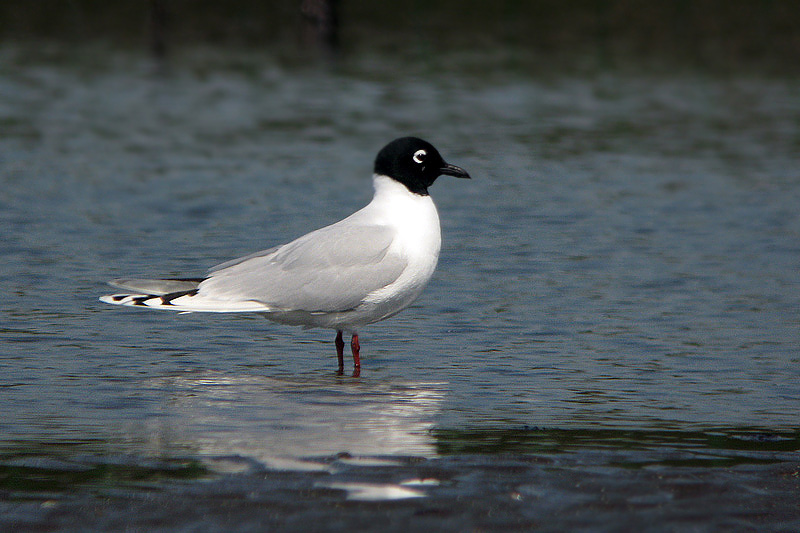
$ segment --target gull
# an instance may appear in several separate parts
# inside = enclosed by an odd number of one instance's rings
[[[200,278],[116,279],[108,283],[126,292],[101,296],[100,301],[110,304],[181,312],[260,313],[274,322],[308,328],[319,327],[337,330],[335,342],[340,376],[344,366],[344,333],[350,334],[355,377],[360,375],[360,347],[358,332],[361,327],[391,317],[407,307],[418,298],[435,271],[441,246],[441,233],[438,212],[427,190],[440,175],[471,178],[465,170],[445,162],[440,154],[430,143],[415,137],[403,137],[390,142],[376,156],[373,176],[374,196],[369,204],[341,221],[311,232],[290,242],[217,265]]]

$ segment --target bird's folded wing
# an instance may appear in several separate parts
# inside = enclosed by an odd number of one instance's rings
[[[108,283],[113,286],[122,289],[149,295],[164,295],[184,291],[190,291],[196,289],[203,278],[185,278],[163,279],[120,279],[110,280]]]
[[[357,307],[372,292],[383,288],[397,280],[407,265],[406,259],[389,250],[396,233],[389,227],[378,225],[345,225],[335,224],[308,234],[290,243],[223,264],[211,270],[209,277],[199,285],[199,296],[226,301],[257,301],[265,304],[271,309],[288,311],[329,312],[345,311]]]

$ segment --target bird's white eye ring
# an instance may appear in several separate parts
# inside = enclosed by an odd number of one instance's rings
[[[421,149],[421,150],[416,151],[413,156],[413,160],[417,163],[421,164],[424,160],[427,153],[426,151]]]

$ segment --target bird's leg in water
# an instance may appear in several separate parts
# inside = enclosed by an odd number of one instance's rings
[[[337,352],[338,362],[338,373],[340,376],[343,372],[344,366],[344,342],[342,336],[342,331],[338,329],[337,334],[335,341],[335,344]]]
[[[353,376],[357,378],[360,373],[360,345],[359,340],[357,334],[353,334],[351,340],[351,349],[353,358],[354,370]]]

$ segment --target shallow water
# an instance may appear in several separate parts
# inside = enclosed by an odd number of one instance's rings
[[[442,76],[430,65],[383,63],[364,56],[335,69],[296,67],[266,56],[189,53],[162,70],[130,53],[80,54],[54,63],[8,47],[0,55],[0,273],[5,298],[0,313],[0,523],[4,527],[199,527],[304,529],[310,520],[324,528],[484,528],[712,530],[799,529],[800,369],[800,87],[796,81],[748,77],[718,79],[695,74],[489,72],[474,74],[481,57]],[[276,244],[339,219],[369,201],[372,157],[388,140],[407,133],[425,137],[475,178],[468,182],[442,177],[431,190],[442,219],[444,244],[438,270],[420,301],[400,315],[362,331],[362,376],[336,376],[332,332],[279,326],[256,317],[179,315],[115,308],[97,302],[107,279],[122,276],[197,276],[213,264]]]

